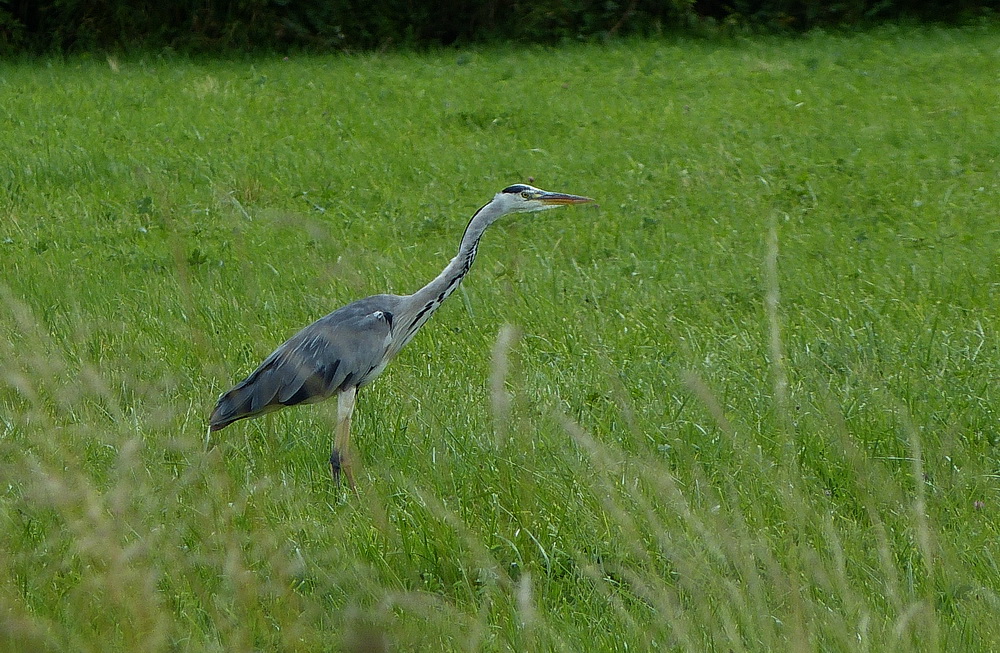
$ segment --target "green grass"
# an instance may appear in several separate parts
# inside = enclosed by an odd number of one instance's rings
[[[370,650],[987,651],[1000,648],[1000,467],[998,418],[1000,250],[1000,32],[989,26],[959,30],[888,29],[855,36],[812,35],[796,40],[630,42],[564,48],[207,61],[155,57],[7,63],[0,70],[0,547],[0,649],[42,651]],[[435,275],[453,254],[468,216],[503,185],[531,179],[542,188],[591,195],[601,204],[506,220],[487,233],[467,283],[359,401],[354,434],[363,472],[360,498],[341,497],[328,478],[331,407],[303,407],[232,426],[206,445],[206,417],[216,397],[298,328],[349,300],[377,292],[410,292]]]

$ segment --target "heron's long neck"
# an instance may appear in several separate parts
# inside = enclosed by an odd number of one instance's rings
[[[480,209],[470,221],[465,231],[457,254],[439,275],[421,289],[405,298],[404,308],[396,318],[404,320],[400,325],[402,330],[398,348],[402,347],[456,289],[471,267],[476,256],[479,242],[487,227],[503,214],[496,202],[491,202]]]

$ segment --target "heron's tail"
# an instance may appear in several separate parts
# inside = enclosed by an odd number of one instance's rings
[[[321,382],[325,377],[317,376],[306,366],[300,363],[292,368],[288,363],[290,359],[289,355],[279,356],[280,350],[267,359],[249,376],[220,397],[210,418],[210,430],[217,431],[240,419],[255,417],[284,407],[315,400],[325,397]]]
[[[253,392],[247,383],[241,383],[225,393],[220,397],[210,417],[210,431],[218,431],[232,423],[241,419],[254,416],[261,411],[252,411],[253,397]]]

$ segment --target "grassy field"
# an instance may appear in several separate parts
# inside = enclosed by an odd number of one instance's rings
[[[888,29],[850,37],[815,34],[794,40],[627,42],[562,48],[197,61],[157,56],[0,64],[0,566],[0,649],[32,651],[471,650],[480,651],[987,651],[1000,649],[1000,344],[1000,31],[991,26],[958,30]],[[545,189],[589,195],[601,203],[506,220],[491,228],[466,283],[380,378],[359,396],[354,443],[364,469],[359,497],[340,495],[328,476],[332,411],[325,405],[295,408],[204,437],[214,399],[299,327],[350,300],[378,292],[410,293],[435,275],[454,253],[468,216],[502,186],[528,180]]]

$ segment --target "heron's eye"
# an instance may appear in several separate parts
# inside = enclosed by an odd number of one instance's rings
[[[532,194],[528,191],[523,191],[520,193],[523,199],[530,199]]]

